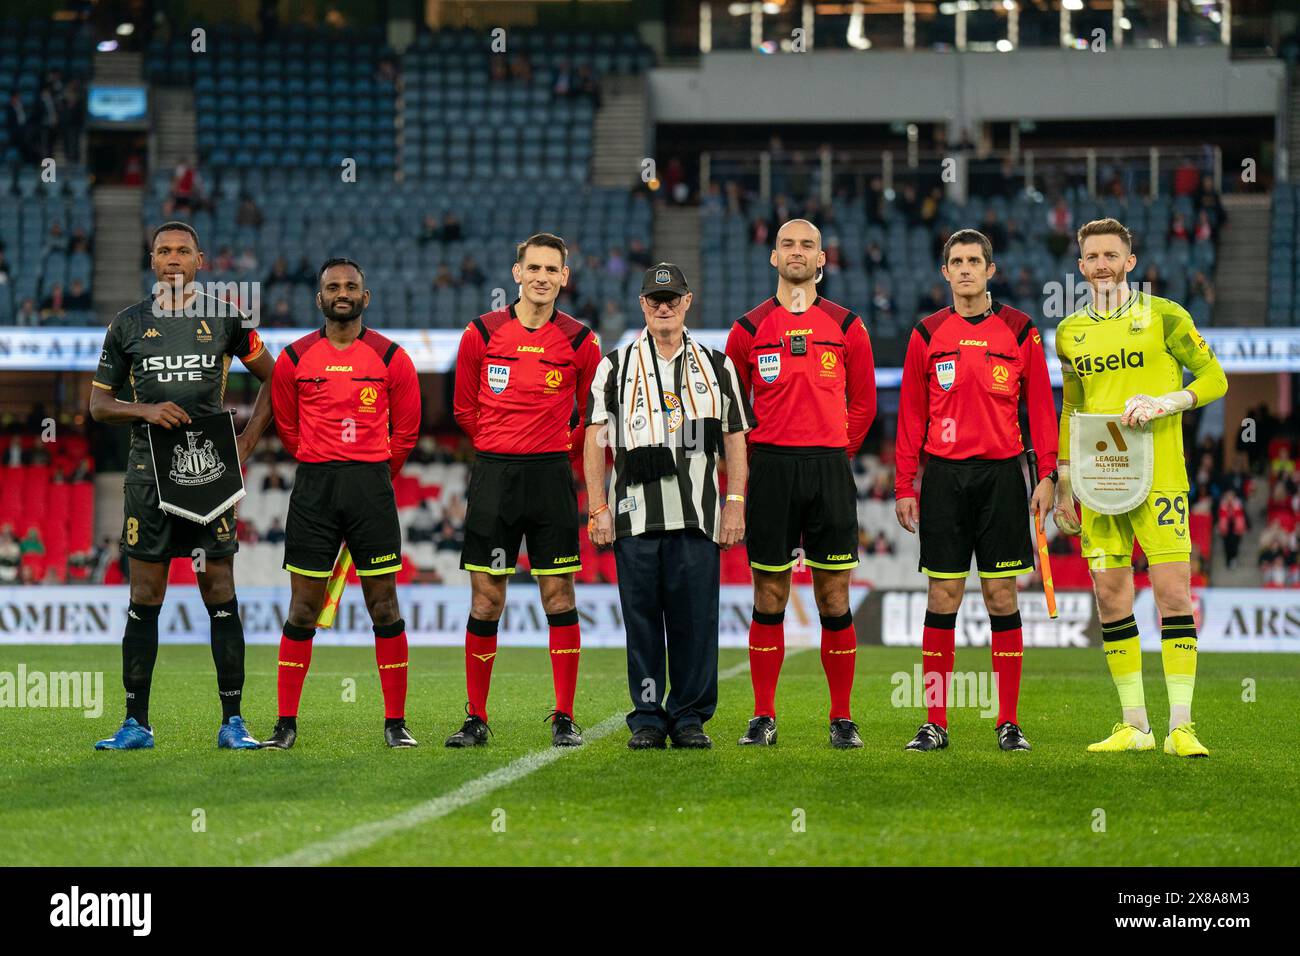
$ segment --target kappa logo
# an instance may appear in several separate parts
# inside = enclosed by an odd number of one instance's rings
[[[228,618],[232,616],[231,612],[225,610],[221,610],[216,612],[211,616],[214,618]]]
[[[510,376],[510,366],[505,364],[488,364],[488,383],[492,392],[496,394],[500,394],[504,391],[508,384]]]
[[[758,355],[758,369],[760,376],[764,382],[770,384],[775,382],[779,376],[780,372],[781,357],[778,352]]]
[[[368,406],[374,406],[378,398],[378,390],[372,386],[366,386],[361,389],[360,394],[360,400],[363,405]]]
[[[827,371],[831,371],[835,369],[838,363],[838,359],[836,354],[829,351],[824,351],[821,356],[821,364],[823,369]]]
[[[551,369],[546,372],[545,379],[546,386],[550,388],[556,388],[563,382],[563,376],[561,371],[556,369]]]
[[[143,338],[148,338],[161,337],[161,333],[155,328],[151,327],[143,333]]]
[[[936,381],[944,391],[950,390],[955,381],[955,366],[956,364],[954,360],[946,360],[936,363],[935,368]]]

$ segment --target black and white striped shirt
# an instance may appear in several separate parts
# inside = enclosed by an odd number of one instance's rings
[[[629,485],[625,477],[628,448],[618,440],[630,395],[622,395],[627,361],[636,362],[636,342],[607,353],[595,371],[586,417],[588,426],[608,423],[609,441],[615,449],[609,501],[617,538],[655,531],[698,529],[717,542],[722,519],[718,474],[720,450],[709,452],[701,436],[707,428],[728,432],[746,432],[757,424],[748,397],[743,394],[732,361],[721,351],[708,348],[696,342],[693,346],[704,360],[710,362],[722,395],[721,419],[690,419],[684,412],[689,403],[682,394],[685,377],[685,343],[672,358],[661,360],[660,368],[665,381],[671,381],[671,391],[664,394],[668,436],[676,461],[676,473],[652,482]]]

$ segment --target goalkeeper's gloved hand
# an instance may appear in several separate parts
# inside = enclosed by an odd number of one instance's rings
[[[1195,396],[1189,391],[1184,389],[1158,397],[1142,394],[1135,395],[1126,402],[1125,409],[1120,422],[1126,426],[1144,429],[1154,419],[1181,412],[1192,408],[1196,401]]]
[[[1058,463],[1058,480],[1056,486],[1056,504],[1054,512],[1054,516],[1058,529],[1064,533],[1073,536],[1078,535],[1081,530],[1078,514],[1075,507],[1068,463]]]

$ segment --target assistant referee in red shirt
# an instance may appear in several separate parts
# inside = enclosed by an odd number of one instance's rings
[[[955,232],[944,245],[941,272],[952,288],[953,305],[924,318],[912,332],[904,365],[896,443],[896,514],[903,528],[920,534],[920,570],[930,578],[922,647],[928,718],[906,749],[914,751],[940,750],[948,745],[946,702],[953,666],[956,617],[974,553],[992,629],[992,660],[999,696],[998,739],[1002,750],[1030,750],[1016,719],[1023,647],[1015,577],[1034,570],[1028,514],[1045,515],[1053,506],[1057,450],[1057,420],[1041,337],[1028,315],[990,299],[986,286],[996,271],[989,238],[971,228]],[[1022,394],[1026,401],[1031,435],[1038,457],[1037,485],[1027,506],[1026,486],[1019,458],[1023,450],[1018,409]],[[918,502],[915,483],[921,451],[929,454]]]
[[[317,303],[326,319],[325,326],[285,347],[277,359],[271,384],[276,427],[286,451],[299,461],[286,520],[284,568],[291,574],[291,600],[280,646],[278,673],[279,720],[264,747],[287,749],[296,741],[298,704],[310,662],[315,626],[340,547],[345,541],[355,562],[373,628],[385,711],[385,742],[393,748],[417,745],[405,726],[408,654],[406,633],[398,605],[395,574],[401,567],[401,534],[392,481],[417,441],[421,409],[418,377],[409,355],[400,346],[361,323],[371,298],[360,265],[337,257],[322,265]]]

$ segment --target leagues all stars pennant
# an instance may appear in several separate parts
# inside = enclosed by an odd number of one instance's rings
[[[1154,467],[1153,434],[1121,425],[1119,415],[1073,413],[1070,423],[1070,464],[1075,494],[1083,504],[1096,513],[1110,515],[1126,513],[1144,502],[1150,493]]]
[[[225,411],[211,415],[194,418],[190,424],[169,429],[149,424],[148,433],[156,483],[162,510],[201,524],[208,523],[246,495],[238,457],[233,412]]]

